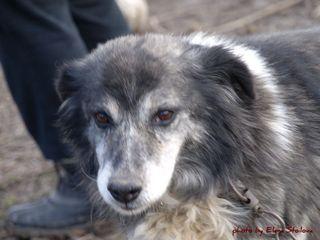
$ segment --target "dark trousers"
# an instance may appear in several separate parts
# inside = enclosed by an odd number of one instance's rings
[[[63,63],[83,56],[97,46],[98,43],[102,43],[112,38],[129,33],[128,27],[116,4],[113,0],[0,0],[0,58],[8,85],[28,130],[35,140],[46,158],[56,161],[66,158],[70,156],[68,149],[62,142],[55,124],[60,103],[54,88],[54,80],[57,67]]]

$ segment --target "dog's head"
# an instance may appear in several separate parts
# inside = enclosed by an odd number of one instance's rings
[[[66,138],[75,147],[75,151],[82,159],[97,163],[97,183],[100,194],[111,207],[123,214],[134,214],[145,210],[168,194],[178,198],[186,198],[204,195],[212,185],[223,179],[232,168],[239,155],[238,151],[241,140],[234,135],[243,133],[240,123],[243,119],[243,111],[254,96],[250,75],[245,65],[225,49],[221,47],[206,48],[175,37],[156,35],[150,35],[142,37],[130,36],[111,41],[100,47],[85,58],[65,66],[57,83],[57,89],[63,101],[60,111],[60,122]]]

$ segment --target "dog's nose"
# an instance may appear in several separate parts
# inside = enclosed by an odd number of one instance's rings
[[[122,203],[126,203],[126,204],[133,201],[137,198],[140,193],[142,188],[137,186],[127,185],[113,184],[109,184],[108,187],[109,192],[110,192],[114,199]]]

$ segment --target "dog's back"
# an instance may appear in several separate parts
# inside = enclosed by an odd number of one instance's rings
[[[291,31],[285,33],[261,36],[249,38],[245,41],[248,45],[257,49],[266,60],[274,71],[279,86],[282,92],[282,97],[286,105],[292,109],[301,122],[300,126],[306,142],[306,146],[309,151],[306,155],[313,155],[320,156],[320,66],[320,28],[314,28],[312,29]]]
[[[320,186],[320,28],[313,28],[315,29],[300,30],[277,34],[246,38],[244,43],[258,50],[266,60],[270,68],[273,70],[277,80],[277,84],[281,90],[280,99],[289,112],[292,112],[292,119],[289,119],[289,123],[294,123],[293,129],[299,137],[295,139],[298,142],[295,156],[292,156],[291,163],[288,167],[291,171],[290,175],[285,177],[292,178],[286,181],[288,199],[287,207],[291,213],[291,216],[295,216],[294,211],[308,212],[316,237],[320,235],[318,231],[319,226],[320,196],[319,192]],[[291,207],[297,204],[295,196],[289,197],[294,192],[299,192],[305,202],[300,202],[299,206]],[[314,206],[312,211],[308,210],[311,205]]]
[[[245,39],[245,43],[259,50],[267,61],[270,62],[270,67],[275,69],[279,82],[284,88],[290,90],[290,86],[301,86],[298,88],[304,90],[308,97],[316,101],[320,104],[320,28],[315,28],[311,29],[291,31],[277,34],[256,36]]]

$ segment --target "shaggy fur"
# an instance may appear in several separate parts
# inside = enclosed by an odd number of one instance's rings
[[[100,202],[108,204],[97,207],[101,210],[108,207],[120,216],[120,228],[127,233],[127,238],[136,240],[199,239],[260,239],[259,234],[232,233],[235,228],[255,228],[253,211],[245,204],[241,203],[235,193],[230,189],[229,179],[236,183],[240,180],[260,201],[263,208],[278,213],[288,226],[311,228],[313,233],[295,233],[298,239],[319,239],[320,203],[320,29],[311,29],[268,36],[261,36],[227,40],[222,37],[209,36],[201,33],[182,37],[160,35],[130,36],[117,39],[101,46],[87,57],[69,64],[63,67],[56,87],[63,101],[60,111],[60,125],[66,139],[73,148],[82,165],[98,181]],[[122,183],[141,187],[141,192],[137,199],[125,205],[115,200],[107,189],[107,185]],[[172,120],[164,125],[156,125],[152,120],[159,109],[175,112]],[[256,220],[261,227],[280,227],[273,218],[266,216]],[[93,116],[97,112],[102,112],[112,119],[107,126],[98,125]],[[288,235],[282,234],[281,239],[289,239]]]
[[[180,204],[171,209],[162,210],[161,212],[151,213],[147,213],[143,222],[137,226],[133,234],[132,239],[140,240],[155,239],[177,239],[191,240],[195,239],[204,240],[222,239],[220,240],[233,239],[232,233],[234,226],[240,223],[238,218],[243,216],[240,208],[236,208],[233,204],[224,199],[209,195],[207,199],[195,202],[188,202]]]

